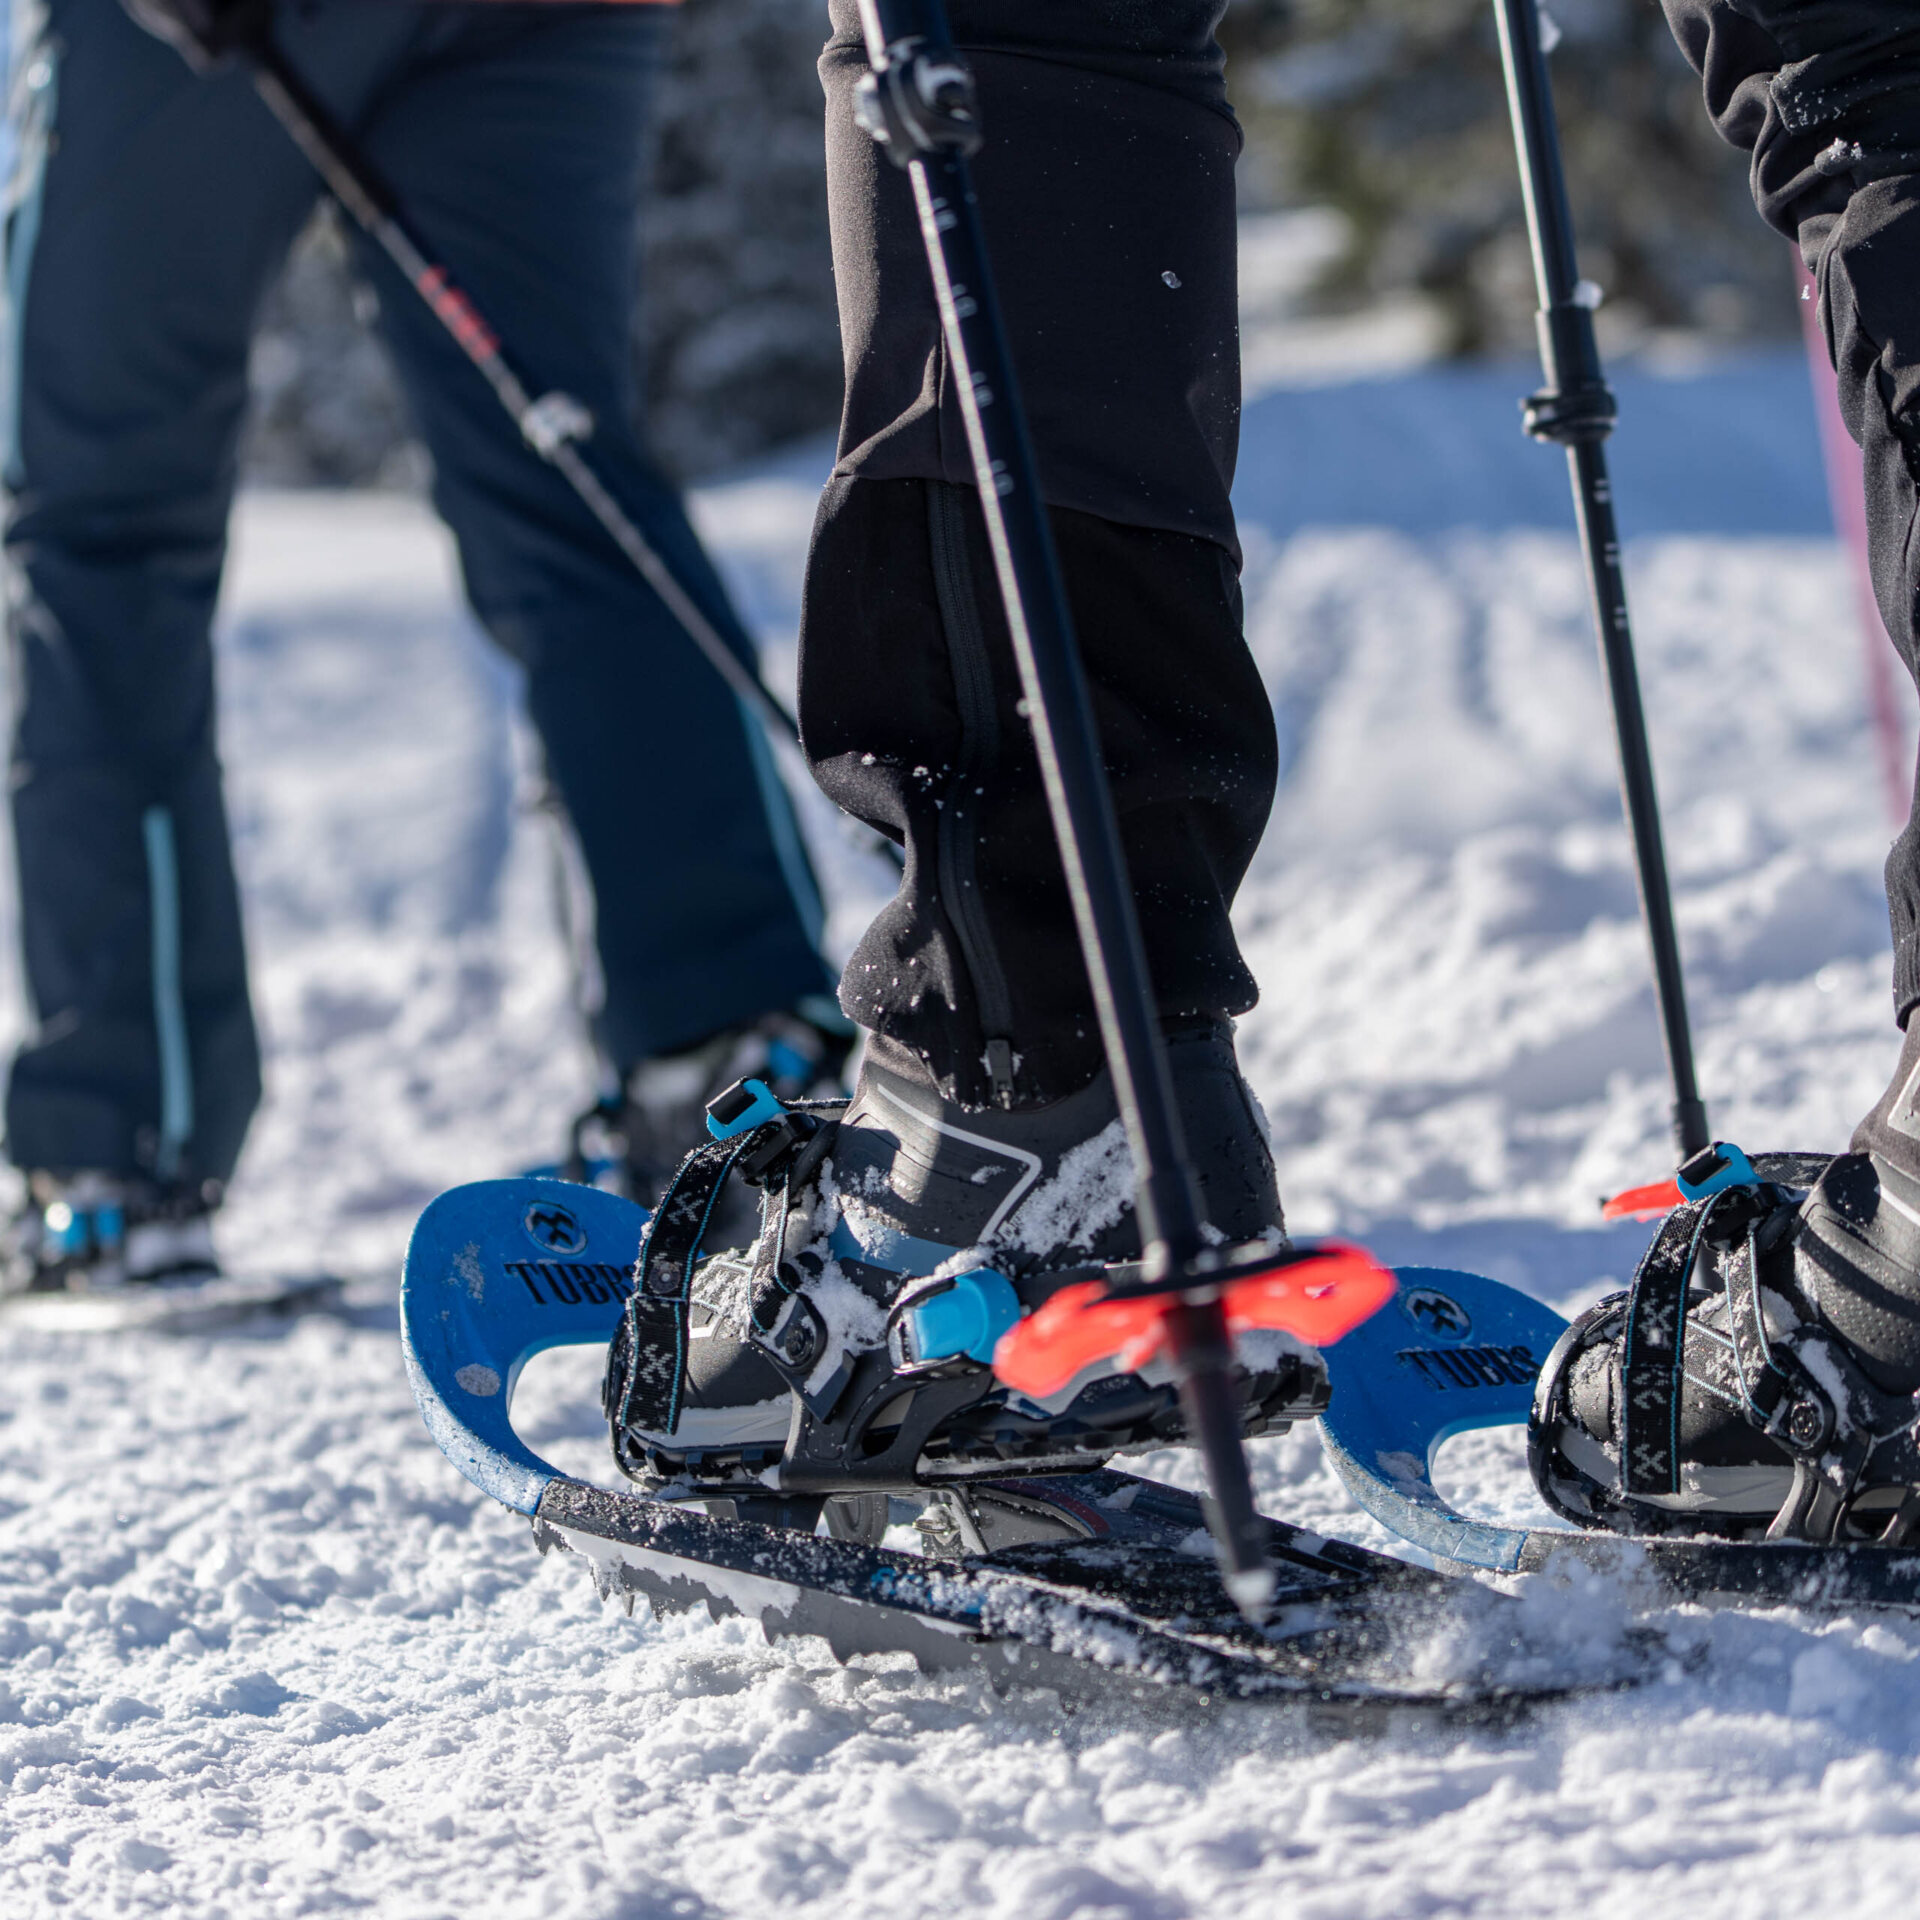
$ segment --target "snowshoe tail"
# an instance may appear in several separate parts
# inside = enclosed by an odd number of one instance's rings
[[[1519,1571],[1529,1534],[1462,1517],[1434,1488],[1431,1465],[1442,1443],[1458,1434],[1484,1428],[1528,1424],[1537,1376],[1566,1323],[1541,1302],[1483,1276],[1446,1269],[1401,1268],[1397,1300],[1326,1353],[1332,1389],[1330,1406],[1321,1419],[1323,1439],[1335,1470],[1360,1506],[1395,1533],[1450,1563],[1502,1572]]]

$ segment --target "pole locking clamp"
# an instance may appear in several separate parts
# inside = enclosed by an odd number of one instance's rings
[[[556,390],[543,395],[526,407],[519,420],[520,430],[528,445],[543,458],[551,460],[563,446],[592,438],[596,424],[592,411],[572,395]]]
[[[856,86],[853,111],[857,125],[885,149],[894,164],[904,168],[916,158],[944,151],[971,157],[982,145],[975,78],[969,66],[949,53],[934,57],[919,38],[906,38],[888,47],[885,66],[865,74]]]

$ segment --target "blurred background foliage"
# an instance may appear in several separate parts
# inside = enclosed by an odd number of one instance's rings
[[[1416,301],[1426,308],[1425,349],[1451,355],[1531,350],[1533,299],[1490,0],[1232,0],[1221,32],[1248,141],[1240,194],[1249,215],[1319,209],[1310,275],[1286,297],[1326,323]],[[826,28],[825,0],[687,0],[662,88],[637,327],[653,440],[675,471],[692,479],[786,440],[831,428],[838,415],[841,375],[828,247],[815,58]],[[1551,60],[1586,275],[1604,287],[1603,342],[1612,352],[1663,339],[1733,343],[1792,333],[1795,318],[1788,250],[1751,212],[1742,157],[1719,142],[1703,115],[1697,81],[1672,44],[1656,0],[1547,0],[1560,40]],[[256,350],[248,469],[255,479],[286,484],[415,483],[425,473],[334,221],[322,217],[308,230],[272,299]]]
[[[1348,237],[1313,291],[1318,304],[1335,311],[1416,293],[1437,307],[1446,354],[1532,349],[1533,290],[1490,0],[1233,0],[1224,27],[1236,102],[1249,134],[1241,197],[1248,207],[1329,206],[1345,217]],[[1745,159],[1715,135],[1701,105],[1699,82],[1674,45],[1656,0],[1546,0],[1550,64],[1585,275],[1605,289],[1607,344],[1617,351],[1656,331],[1676,330],[1728,340],[1791,334],[1796,321],[1789,249],[1757,220],[1747,193]]]

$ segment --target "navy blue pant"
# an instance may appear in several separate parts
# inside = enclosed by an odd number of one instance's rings
[[[7,1148],[17,1165],[218,1181],[230,1175],[259,1094],[259,1064],[215,743],[210,621],[222,569],[251,334],[263,296],[316,201],[316,179],[237,71],[199,80],[108,0],[48,0],[38,34],[14,63],[17,176],[7,224],[11,625],[18,699],[11,771],[26,970],[37,1026],[14,1062],[6,1103]],[[434,501],[456,535],[470,600],[493,637],[526,669],[530,710],[593,880],[605,998],[596,1037],[614,1064],[628,1064],[831,987],[813,942],[813,883],[762,746],[716,676],[556,476],[529,455],[486,389],[381,255],[359,254],[436,474]],[[749,646],[675,494],[639,443],[630,326],[644,121],[662,21],[648,8],[367,6],[323,3],[282,10],[285,49],[401,194],[416,223],[494,321],[535,384],[576,394],[600,422],[590,452],[602,475],[724,633]]]

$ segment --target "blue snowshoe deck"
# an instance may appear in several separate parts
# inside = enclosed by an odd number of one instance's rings
[[[1418,1706],[1486,1711],[1629,1678],[1643,1666],[1639,1648],[1530,1650],[1517,1642],[1512,1603],[1489,1589],[1275,1521],[1272,1534],[1281,1595],[1266,1628],[1248,1627],[1223,1589],[1194,1495],[1117,1472],[992,1482],[993,1499],[1046,1514],[1074,1535],[943,1558],[712,1514],[697,1506],[581,1483],[541,1459],[515,1433],[508,1414],[515,1380],[529,1357],[558,1345],[606,1345],[623,1310],[646,1213],[621,1197],[548,1179],[482,1182],[443,1195],[422,1215],[409,1250],[401,1309],[409,1377],[429,1429],[444,1453],[480,1489],[532,1519],[540,1545],[566,1547],[590,1561],[602,1592],[644,1596],[663,1610],[697,1605],[757,1618],[769,1635],[818,1635],[839,1655],[904,1650],[927,1669],[975,1668],[997,1682],[1107,1691],[1116,1683],[1348,1708]]]

